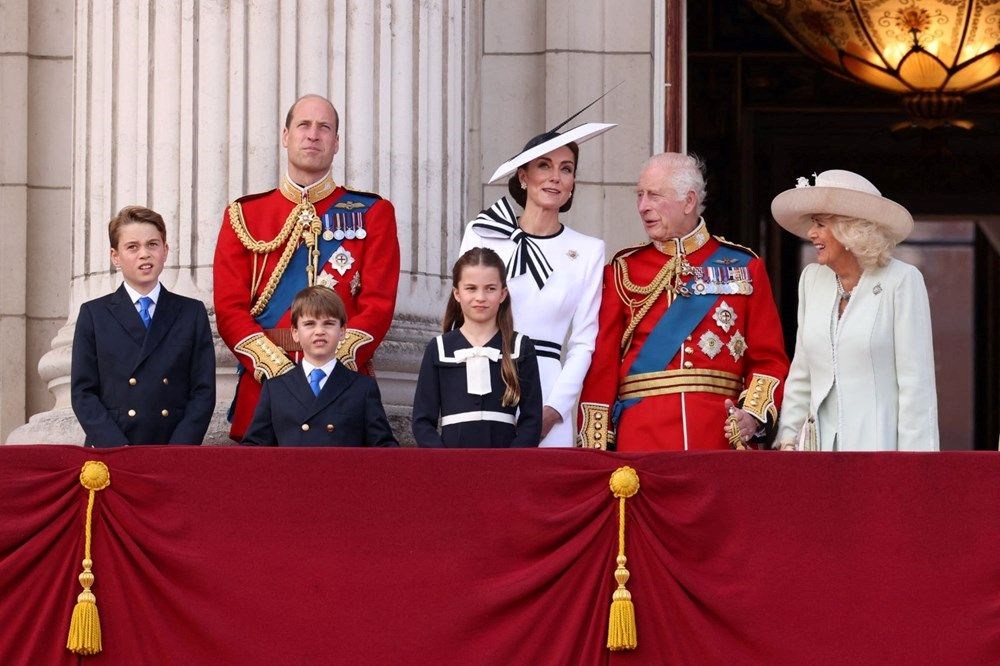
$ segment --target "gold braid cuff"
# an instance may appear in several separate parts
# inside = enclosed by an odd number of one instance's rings
[[[610,410],[607,404],[585,402],[580,404],[580,409],[582,413],[582,421],[579,436],[579,445],[584,448],[592,448],[605,450],[614,444],[615,434],[611,427]]]
[[[259,382],[283,374],[294,367],[293,362],[285,355],[284,351],[261,332],[246,337],[234,346],[234,352],[247,356],[252,360],[254,369],[254,378]]]
[[[777,422],[778,413],[775,401],[775,392],[780,383],[778,378],[764,374],[754,373],[747,389],[741,393],[739,399],[742,403],[741,408],[753,416],[763,424]]]
[[[373,336],[363,330],[348,328],[345,332],[345,336],[339,345],[336,352],[337,357],[349,370],[358,371],[358,366],[356,360],[358,349],[374,340]]]

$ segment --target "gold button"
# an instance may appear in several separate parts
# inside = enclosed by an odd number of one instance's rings
[[[595,423],[593,427],[594,427],[595,430],[599,430],[602,428],[602,424],[600,423]]]
[[[684,367],[688,369],[693,368],[693,363],[690,361],[685,361],[684,363]]]
[[[601,433],[595,433],[593,436],[595,440],[600,440],[602,436]]]
[[[691,341],[692,340],[692,336],[688,335],[686,339],[687,341]]]
[[[595,417],[598,421],[602,420],[604,414],[599,412],[595,414]]]
[[[137,385],[137,379],[133,377],[128,380],[128,382],[130,386],[134,386]]]
[[[332,424],[327,424],[326,428],[327,432],[333,432],[334,430],[334,425]]]
[[[684,352],[689,354],[692,353],[693,353],[693,349],[690,347],[685,347],[684,350]]]
[[[307,424],[302,424],[301,429],[303,431],[308,431],[309,429],[309,425]]]
[[[164,385],[168,385],[169,383],[169,381],[167,377],[162,378],[162,382]]]
[[[161,415],[164,417],[170,416],[169,415],[169,411],[166,409],[165,409],[161,411]]]
[[[130,409],[127,413],[129,417],[134,417],[136,416],[136,412],[134,409]]]

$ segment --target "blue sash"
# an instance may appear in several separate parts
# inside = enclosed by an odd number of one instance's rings
[[[263,311],[254,320],[263,328],[274,328],[291,306],[292,301],[297,293],[306,287],[306,271],[309,255],[308,247],[303,244],[297,248]],[[338,199],[321,215],[324,229],[336,228],[335,218],[340,214],[333,212],[335,208],[342,208],[349,212],[364,214],[378,198],[348,191]],[[318,239],[320,270],[341,246],[344,241],[335,239],[327,241],[320,235]]]
[[[673,301],[651,331],[642,348],[630,367],[627,376],[664,370],[679,352],[682,344],[685,340],[705,317],[719,298],[719,294],[711,293],[677,298]],[[745,252],[722,244],[703,264],[724,260],[727,267],[746,267],[752,257]],[[612,415],[613,420],[616,424],[623,410],[638,403],[641,398],[616,401]]]

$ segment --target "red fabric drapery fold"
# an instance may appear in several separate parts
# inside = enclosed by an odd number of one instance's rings
[[[995,500],[1000,457],[987,453],[806,455],[751,452],[628,455],[576,450],[467,451],[149,447],[98,451],[66,446],[0,447],[0,662],[7,664],[269,663],[614,664],[707,663],[987,663],[1000,659],[1000,504]],[[78,585],[86,494],[78,479],[81,465],[92,458],[108,464],[112,484],[97,495],[93,530],[94,590],[101,616],[105,651],[94,657],[75,657],[64,648]],[[634,652],[610,653],[605,648],[617,542],[617,505],[607,485],[612,471],[626,463],[638,471],[642,490],[627,502],[626,551],[640,645]]]

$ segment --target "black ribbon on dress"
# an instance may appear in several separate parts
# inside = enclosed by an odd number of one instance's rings
[[[509,199],[505,196],[494,203],[491,207],[480,212],[473,222],[472,227],[480,236],[489,237],[508,238],[515,243],[515,249],[506,266],[508,280],[528,272],[533,277],[539,289],[542,289],[553,271],[553,268],[536,242],[518,226],[517,219]]]

